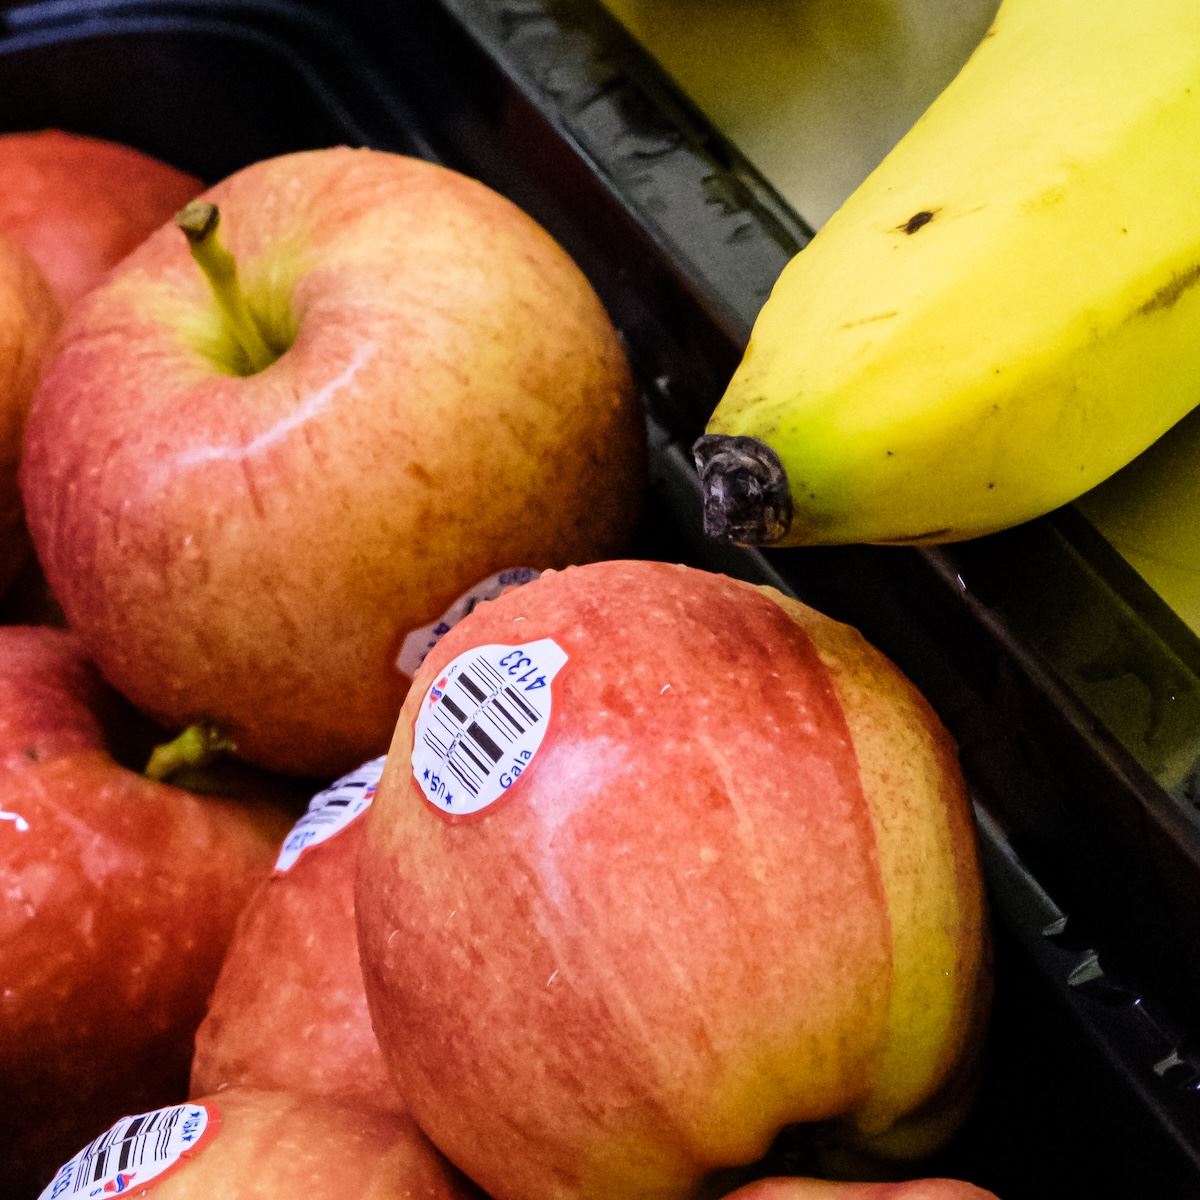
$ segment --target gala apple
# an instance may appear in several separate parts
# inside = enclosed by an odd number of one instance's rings
[[[55,628],[0,627],[0,897],[0,1183],[0,1195],[24,1195],[97,1127],[129,1111],[185,1094],[192,1039],[241,906],[269,869],[287,820],[280,808],[198,795],[146,779],[115,761],[108,749],[121,743],[128,711],[87,660],[73,635]]]
[[[257,1090],[235,1089],[123,1118],[66,1160],[42,1190],[40,1200],[81,1200],[85,1197],[152,1194],[155,1200],[293,1200],[482,1200],[476,1189],[441,1158],[408,1117],[359,1111],[318,1099]]]
[[[31,407],[21,483],[31,534],[52,592],[107,678],[136,705],[169,726],[208,721],[226,732],[246,760],[274,769],[329,779],[386,750],[409,679],[396,660],[408,634],[428,624],[480,581],[508,568],[544,568],[609,556],[626,543],[639,511],[645,464],[645,426],[620,341],[595,293],[570,258],[532,218],[482,184],[437,165],[381,151],[335,147],[287,155],[251,165],[212,188],[179,222],[151,236],[75,307]]]
[[[317,795],[282,846],[273,874],[263,881],[244,908],[196,1037],[191,1079],[192,1095],[238,1086],[317,1095],[354,1107],[405,1110],[388,1077],[368,1014],[360,969],[353,908],[353,880],[364,812],[369,805],[384,761],[373,760]]]
[[[39,269],[18,244],[0,233],[0,596],[12,585],[29,558],[29,542],[23,524],[18,479],[22,440],[28,408],[38,374],[59,325],[59,309]]]
[[[719,1168],[758,1162],[783,1126],[831,1125],[860,1151],[911,1152],[905,1122],[924,1127],[973,1062],[990,993],[981,882],[965,788],[949,736],[913,686],[855,632],[775,592],[688,567],[618,560],[556,571],[477,608],[446,634],[423,663],[403,707],[360,850],[355,902],[367,999],[388,1067],[417,1122],[443,1151],[496,1200],[683,1200]]]
[[[44,274],[64,312],[119,261],[204,187],[200,180],[131,147],[103,139],[52,129],[0,134],[0,228],[25,248]]]

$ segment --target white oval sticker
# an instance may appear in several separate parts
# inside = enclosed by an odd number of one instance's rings
[[[368,762],[344,776],[313,797],[305,814],[300,817],[282,844],[274,869],[277,874],[289,871],[305,851],[328,840],[345,828],[370,807],[386,760],[386,754]]]
[[[442,813],[461,816],[476,813],[498,800],[528,768],[544,738],[551,715],[553,695],[551,683],[569,657],[553,639],[541,639],[521,646],[489,644],[472,648],[452,660],[425,693],[415,724],[412,758],[413,777],[426,799]]]
[[[40,1195],[39,1200],[79,1200],[83,1198],[105,1198],[124,1194],[143,1195],[149,1183],[160,1178],[194,1154],[215,1135],[220,1123],[217,1108],[211,1104],[181,1104],[121,1119],[62,1166]]]
[[[397,669],[409,676],[413,675],[424,659],[445,633],[483,601],[495,599],[509,587],[521,585],[538,578],[540,572],[534,568],[520,567],[498,572],[480,581],[456,600],[438,620],[409,633],[402,643],[396,662]]]

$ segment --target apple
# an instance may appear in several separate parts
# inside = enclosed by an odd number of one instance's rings
[[[22,593],[10,602],[4,617],[58,623],[59,611],[36,566],[21,517],[17,475],[21,436],[38,369],[63,313],[136,245],[203,188],[200,181],[128,146],[51,129],[0,134],[0,289],[0,343],[8,348],[0,378],[0,596],[20,580]]]
[[[121,1119],[63,1163],[43,1189],[40,1200],[80,1200],[84,1197],[152,1193],[156,1200],[258,1200],[263,1197],[348,1200],[483,1200],[476,1189],[439,1156],[410,1119],[392,1114],[358,1111],[320,1099],[259,1090],[233,1089]]]
[[[203,189],[202,181],[127,145],[55,129],[0,134],[0,173],[5,185],[0,192],[0,229],[22,245],[40,268],[65,312],[121,259]]]
[[[22,518],[18,474],[22,440],[29,404],[40,370],[60,323],[59,308],[35,264],[17,243],[0,233],[0,366],[0,596],[12,585],[31,553]]]
[[[244,908],[196,1036],[191,1078],[191,1094],[203,1094],[234,1085],[322,1096],[354,1107],[406,1111],[390,1081],[370,1021],[360,970],[353,907],[354,870],[366,812],[384,762],[378,758],[320,792],[283,843],[273,873],[261,883]]]
[[[941,1178],[889,1183],[830,1182],[810,1179],[777,1177],[758,1181],[740,1188],[729,1194],[726,1200],[996,1200],[994,1194],[966,1182]]]
[[[259,161],[218,184],[172,226],[152,235],[76,306],[32,404],[21,477],[30,530],[51,590],[106,677],[136,705],[167,725],[207,721],[226,731],[243,758],[268,768],[329,779],[385,750],[410,678],[396,663],[406,636],[435,620],[479,582],[507,569],[553,567],[610,556],[627,542],[639,513],[645,473],[645,425],[619,338],[596,295],[571,259],[531,217],[483,185],[440,166],[383,151],[332,147]]]
[[[140,740],[126,704],[105,685],[71,633],[46,627],[0,627],[0,913],[0,1192],[22,1196],[98,1126],[126,1112],[184,1094],[193,1037],[242,904],[269,869],[288,818],[279,806],[205,797],[145,778],[112,757]]]
[[[856,632],[774,591],[685,566],[614,560],[553,572],[474,610],[442,638],[414,677],[366,824],[356,880],[356,911],[368,1007],[390,1072],[417,1121],[443,1152],[497,1200],[691,1197],[711,1171],[757,1162],[784,1126],[812,1124],[863,1152],[909,1156],[948,1137],[979,1047],[990,988],[982,888],[966,791],[951,738],[915,688]]]

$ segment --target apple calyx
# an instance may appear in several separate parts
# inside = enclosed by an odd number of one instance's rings
[[[184,768],[200,768],[208,765],[222,754],[235,752],[235,744],[229,736],[211,723],[195,723],[187,727],[174,738],[154,747],[143,773],[147,778],[161,782]]]
[[[236,259],[219,238],[220,211],[216,205],[202,200],[193,200],[175,216],[175,222],[187,239],[192,257],[206,278],[228,328],[244,359],[234,367],[237,375],[251,375],[263,370],[279,358],[286,346],[274,346],[255,316],[239,279]]]

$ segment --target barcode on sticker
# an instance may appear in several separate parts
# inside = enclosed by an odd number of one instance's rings
[[[107,1197],[129,1192],[140,1194],[146,1185],[175,1166],[183,1156],[196,1151],[219,1124],[215,1107],[203,1104],[183,1104],[121,1119],[62,1166],[41,1194],[38,1200],[77,1200],[84,1197]]]
[[[328,840],[347,826],[371,805],[386,759],[386,755],[365,763],[314,796],[305,813],[296,823],[282,844],[274,869],[277,873],[289,871],[305,851]]]
[[[482,810],[504,794],[528,767],[543,740],[550,718],[553,701],[552,681],[567,660],[566,652],[550,638],[519,646],[488,644],[468,651],[453,659],[426,692],[415,724],[412,763],[414,779],[429,802],[447,814],[468,815]]]

